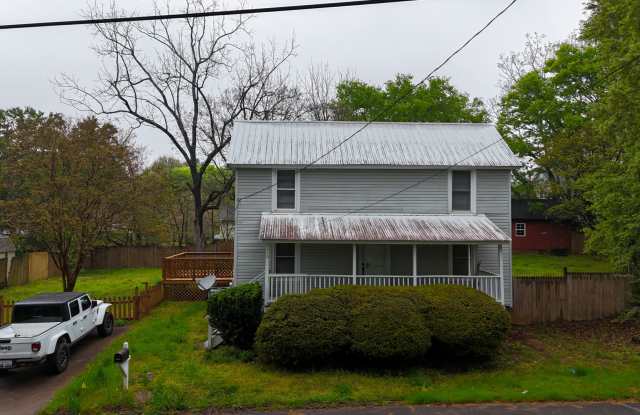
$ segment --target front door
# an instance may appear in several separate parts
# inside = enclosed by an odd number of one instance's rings
[[[387,246],[383,245],[360,245],[358,248],[358,275],[384,275],[388,274],[387,259],[387,252],[388,254]]]

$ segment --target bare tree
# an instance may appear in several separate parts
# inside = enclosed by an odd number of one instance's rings
[[[499,74],[499,78],[498,85],[502,94],[507,93],[513,85],[525,74],[534,71],[542,73],[544,67],[547,61],[554,56],[557,46],[556,44],[546,41],[546,36],[538,33],[530,33],[526,35],[525,44],[523,50],[518,52],[512,51],[507,54],[501,54],[498,64]]]
[[[303,82],[307,116],[314,120],[320,120],[325,121],[334,119],[333,102],[335,98],[336,81],[336,77],[327,63],[317,64],[312,63],[309,67],[305,78]]]
[[[241,16],[232,18],[221,17],[106,24],[97,25],[95,29],[99,42],[95,47],[96,53],[102,58],[103,68],[99,76],[100,86],[94,89],[81,86],[72,76],[62,75],[58,82],[63,100],[77,108],[99,115],[120,116],[132,122],[133,127],[149,127],[159,131],[167,137],[189,167],[191,180],[187,185],[193,197],[194,227],[194,245],[202,249],[204,215],[208,210],[217,209],[225,195],[233,187],[234,177],[224,166],[226,151],[231,139],[231,130],[235,121],[241,119],[287,119],[299,117],[300,92],[289,84],[287,63],[297,50],[293,40],[280,48],[273,43],[262,46],[255,45],[248,29],[249,17]],[[217,8],[219,3],[202,0],[185,0],[184,12],[207,12]],[[113,6],[107,10],[94,5],[88,13],[91,18],[115,17],[122,14]],[[214,189],[205,191],[203,184],[205,175],[217,184]],[[161,9],[155,4],[155,13],[176,13],[169,5]]]

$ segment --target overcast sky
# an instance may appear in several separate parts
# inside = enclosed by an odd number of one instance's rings
[[[262,15],[252,22],[252,27],[256,37],[284,41],[293,35],[300,46],[293,65],[303,70],[312,62],[325,62],[338,71],[347,71],[365,81],[379,84],[399,73],[409,73],[421,78],[507,4],[509,0],[417,0],[416,2],[340,9]],[[99,62],[90,48],[94,41],[90,27],[60,27],[50,28],[0,31],[0,108],[31,106],[46,112],[60,112],[70,115],[77,115],[73,109],[61,103],[51,81],[62,72],[72,75],[89,84],[95,80]],[[561,41],[576,31],[584,17],[583,0],[520,0],[510,11],[437,74],[451,78],[452,83],[461,90],[487,101],[496,95],[498,75],[496,64],[501,54],[522,49],[526,34],[536,32],[546,35],[549,41]],[[87,0],[22,0],[0,2],[0,24],[79,18],[87,5]],[[175,155],[166,139],[148,131],[139,131],[137,141],[147,149],[147,159],[151,160],[160,155]],[[140,14],[150,11],[151,0],[118,0],[118,7]],[[247,7],[308,3],[312,0],[247,0]]]

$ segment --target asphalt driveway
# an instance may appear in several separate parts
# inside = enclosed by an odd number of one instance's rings
[[[35,413],[47,404],[57,390],[65,386],[73,377],[81,372],[89,362],[93,360],[97,353],[114,341],[118,335],[124,333],[127,328],[121,327],[116,327],[112,336],[106,338],[102,338],[93,333],[89,335],[72,348],[69,366],[64,373],[56,376],[48,374],[45,367],[41,366],[21,369],[13,371],[6,375],[0,375],[0,415],[29,415]]]
[[[592,403],[559,403],[521,404],[447,405],[403,406],[357,407],[349,408],[317,409],[273,412],[268,413],[274,415],[640,415],[640,403],[604,402],[594,402]],[[244,414],[260,414],[265,412],[250,412]]]

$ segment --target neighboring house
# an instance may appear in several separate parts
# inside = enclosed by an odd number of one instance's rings
[[[511,212],[512,220],[512,247],[514,252],[532,251],[562,253],[582,253],[584,248],[584,235],[574,230],[570,223],[554,220],[544,213],[556,203],[552,200],[536,199],[513,199]]]
[[[272,302],[281,295],[340,284],[421,285],[440,283],[463,284],[482,290],[507,305],[511,305],[511,192],[510,188],[511,170],[521,165],[492,124],[373,123],[343,143],[345,139],[360,130],[364,124],[359,122],[252,122],[235,124],[228,163],[236,172],[235,281],[239,283],[265,278],[265,299]]]
[[[8,236],[0,234],[0,260],[4,260],[6,264],[6,269],[4,269],[4,275],[0,275],[0,286],[8,286],[9,282],[9,278],[11,266],[12,261],[15,256],[15,247],[11,240]]]

